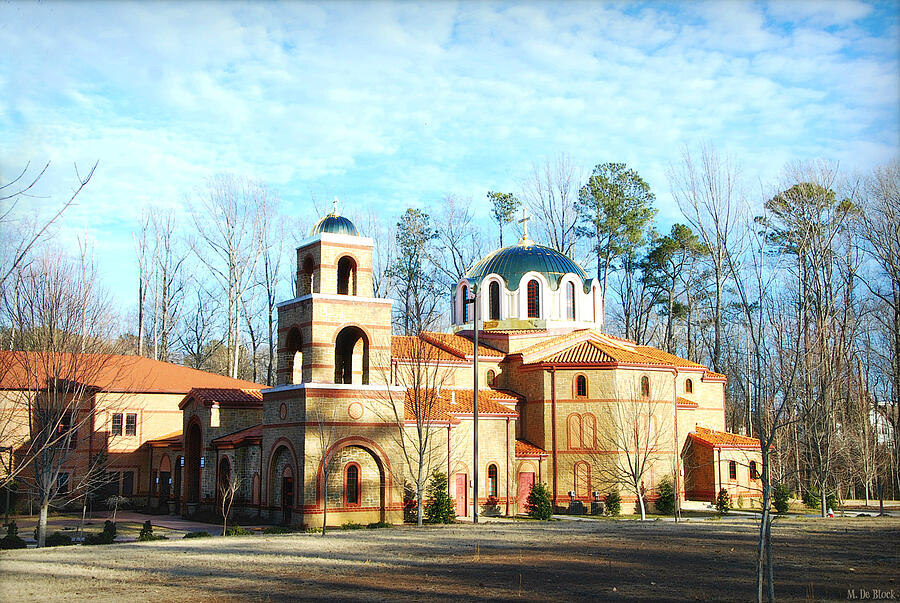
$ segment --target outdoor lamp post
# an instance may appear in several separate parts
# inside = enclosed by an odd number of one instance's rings
[[[473,478],[473,523],[478,524],[478,477],[479,473],[478,456],[478,324],[479,316],[477,298],[478,300],[478,284],[472,284],[472,290],[473,294],[472,298],[466,300],[467,304],[470,300],[473,304],[474,355],[473,398],[473,427],[474,431]]]

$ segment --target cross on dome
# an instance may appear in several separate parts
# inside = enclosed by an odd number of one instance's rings
[[[331,215],[336,216],[340,215],[339,214],[337,209],[338,203],[338,199],[336,195],[333,200],[333,210]]]
[[[528,213],[527,207],[523,205],[522,209],[522,213],[523,217],[517,222],[523,225],[523,235],[520,244],[523,244],[530,241],[528,234],[527,225],[531,217]]]

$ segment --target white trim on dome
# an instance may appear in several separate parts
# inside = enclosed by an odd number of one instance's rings
[[[528,311],[527,304],[528,300],[527,289],[527,284],[533,279],[538,281],[539,285],[538,298],[539,306],[537,319],[552,320],[553,318],[548,315],[549,306],[547,297],[550,290],[549,282],[546,276],[542,273],[535,271],[529,271],[524,273],[520,281],[520,285],[517,289],[518,295],[518,318],[523,319],[528,319]]]

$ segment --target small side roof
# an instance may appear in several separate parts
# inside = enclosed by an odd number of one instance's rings
[[[718,431],[698,426],[696,426],[695,431],[688,434],[691,439],[705,445],[715,448],[749,449],[753,450],[757,450],[761,449],[760,442],[758,439],[734,433]]]
[[[208,407],[217,404],[221,407],[234,408],[262,408],[263,404],[261,389],[212,388],[193,388],[179,404],[179,409],[183,410],[192,399]]]

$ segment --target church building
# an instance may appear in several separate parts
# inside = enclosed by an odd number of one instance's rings
[[[320,526],[327,508],[327,524],[403,521],[405,487],[415,482],[418,456],[426,457],[425,469],[446,472],[459,517],[472,516],[475,503],[481,512],[511,515],[525,512],[525,500],[533,483],[547,483],[556,508],[599,500],[616,488],[628,513],[638,487],[652,504],[660,481],[667,476],[677,481],[680,497],[711,501],[721,487],[744,497],[759,497],[759,441],[725,431],[725,377],[689,360],[603,333],[603,301],[598,281],[563,254],[523,237],[516,244],[494,251],[472,267],[450,293],[452,333],[425,332],[413,337],[391,335],[392,300],[373,297],[372,261],[373,239],[362,236],[351,221],[335,212],[321,219],[297,249],[296,297],[278,304],[278,385],[265,390],[194,389],[181,401],[184,441],[158,442],[155,454],[163,457],[171,445],[183,450],[182,513],[215,506],[228,483],[238,483],[235,510],[270,522]],[[475,376],[477,355],[478,419],[477,492],[475,488]],[[428,416],[418,411],[427,398]]]

